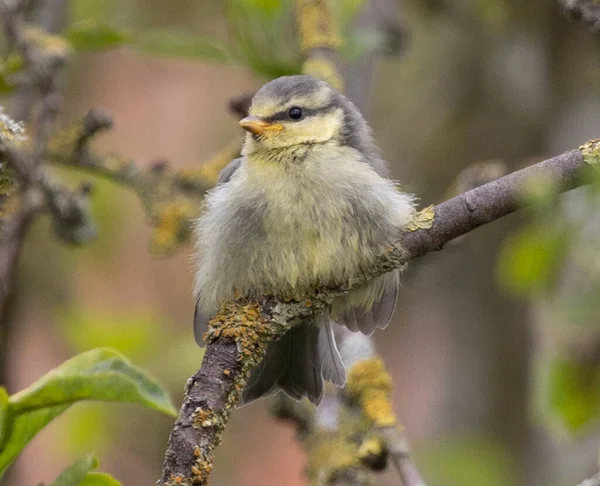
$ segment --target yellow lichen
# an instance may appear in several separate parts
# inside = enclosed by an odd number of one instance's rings
[[[328,484],[328,479],[334,476],[337,471],[359,466],[359,461],[357,453],[357,444],[345,437],[336,437],[320,436],[316,435],[307,447],[308,457],[308,476],[314,479],[321,478],[323,484]]]
[[[74,51],[71,45],[67,40],[60,36],[51,34],[41,28],[28,26],[25,30],[25,34],[27,41],[41,50],[47,55],[61,59],[66,59]]]
[[[165,482],[163,486],[192,486],[193,482],[192,478],[186,477],[179,475],[171,475],[171,476],[167,482]]]
[[[250,372],[261,362],[269,343],[283,334],[286,329],[263,317],[261,306],[255,301],[240,300],[232,302],[225,303],[209,324],[209,329],[202,338],[209,344],[218,340],[231,341],[235,342],[238,350],[237,359],[241,366],[238,370],[227,369],[226,376],[233,376],[234,383],[228,398],[224,418],[238,401]]]
[[[584,161],[588,164],[592,166],[600,166],[600,139],[594,139],[596,140],[591,140],[580,146],[579,149],[581,151]]]
[[[382,437],[375,435],[369,436],[363,440],[358,449],[358,457],[363,465],[373,470],[379,471],[383,470],[387,466],[388,450]]]
[[[230,302],[223,305],[213,319],[209,322],[209,329],[203,338],[208,344],[217,338],[231,340],[235,341],[241,354],[246,356],[255,354],[259,348],[262,348],[263,344],[261,340],[263,336],[269,336],[272,332],[272,327],[263,319],[260,306],[256,301],[248,302]]]
[[[214,414],[213,414],[212,410],[206,410],[199,408],[197,408],[192,415],[194,427],[199,428],[211,427],[211,426],[215,425],[215,421],[211,420]]]
[[[342,43],[342,39],[338,32],[337,26],[327,0],[296,0],[296,15],[299,28],[301,47],[303,51],[320,48],[338,49]]]
[[[188,236],[190,231],[190,220],[197,215],[197,208],[193,206],[190,202],[182,200],[172,202],[168,203],[157,212],[157,222],[151,243],[152,251],[162,254],[172,251],[177,245],[177,244]]]
[[[432,227],[434,222],[435,214],[434,206],[430,205],[415,213],[413,220],[406,226],[405,231],[415,231],[421,229],[428,229]]]
[[[328,60],[322,57],[312,57],[304,62],[302,69],[302,73],[323,80],[327,82],[340,91],[343,91],[343,81],[335,65]]]
[[[349,396],[358,402],[364,415],[378,427],[385,427],[394,426],[397,422],[393,409],[391,400],[392,382],[391,376],[386,371],[382,360],[378,358],[372,358],[360,361],[351,367],[348,373],[348,381],[346,386],[346,390]]]
[[[195,463],[195,464],[191,469],[192,477],[191,475],[192,484],[197,484],[208,485],[208,478],[213,468],[212,464],[212,460],[213,459],[209,460],[198,458]]]
[[[369,456],[378,456],[382,454],[385,449],[383,444],[380,438],[376,437],[371,437],[366,440],[362,442],[358,450],[358,455],[361,460]]]

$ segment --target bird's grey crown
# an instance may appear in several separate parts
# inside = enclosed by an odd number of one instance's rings
[[[267,83],[257,91],[253,98],[253,104],[259,103],[266,101],[276,100],[280,104],[284,104],[295,98],[304,98],[324,88],[328,88],[333,92],[334,88],[329,85],[325,82],[306,75],[294,75],[292,76],[284,76],[271,81]]]

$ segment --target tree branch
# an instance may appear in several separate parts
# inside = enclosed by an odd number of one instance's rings
[[[2,0],[0,4],[0,12],[5,34],[9,45],[21,54],[25,60],[26,72],[17,105],[17,109],[20,113],[19,119],[23,119],[30,114],[33,97],[32,87],[35,80],[44,80],[45,91],[43,89],[40,132],[45,133],[37,147],[41,158],[53,119],[53,112],[49,107],[54,104],[50,101],[55,90],[58,68],[65,52],[57,48],[57,44],[42,42],[55,37],[36,28],[26,29],[23,17],[23,2]],[[28,199],[31,185],[35,183],[36,177],[34,166],[39,160],[17,152],[14,146],[23,142],[24,135],[20,133],[18,137],[7,137],[10,127],[3,118],[0,128],[0,159],[7,159],[20,183],[19,193],[10,197],[15,200],[10,211],[6,210],[0,216],[0,324],[4,323],[8,300],[12,290],[14,272],[24,238],[36,212]],[[56,19],[63,14],[64,0],[60,0],[60,4],[40,14],[37,20],[40,27],[51,31],[56,28]],[[8,333],[7,329],[2,331],[2,340]],[[40,9],[45,8],[45,2],[40,2]],[[3,206],[8,205],[8,201],[4,200]]]
[[[224,305],[217,316],[213,319],[206,337],[207,347],[201,369],[189,382],[188,390],[175,425],[171,433],[164,465],[162,483],[168,485],[207,484],[214,452],[234,406],[239,401],[239,394],[252,368],[261,361],[268,343],[281,337],[286,330],[299,320],[315,316],[329,306],[333,298],[403,265],[409,260],[440,249],[451,240],[513,212],[525,204],[524,195],[530,184],[549,180],[559,192],[567,191],[583,183],[582,174],[585,168],[600,157],[600,142],[594,141],[584,145],[578,150],[571,151],[509,175],[462,194],[435,207],[433,223],[429,228],[421,228],[399,235],[397,241],[367,269],[363,276],[350,284],[343,284],[335,288],[320,288],[300,300],[289,302],[266,299],[260,302],[241,301]]]
[[[426,230],[415,231],[404,236],[403,245],[408,254],[408,259],[417,257],[429,252],[442,249],[447,242],[482,225],[496,220],[515,211],[523,204],[523,200],[532,184],[539,183],[550,183],[560,192],[567,191],[581,184],[581,170],[585,166],[584,157],[592,162],[594,152],[598,152],[600,144],[596,141],[590,141],[579,149],[568,152],[513,173],[462,194],[436,206],[433,226]]]
[[[48,161],[100,176],[129,188],[136,192],[152,225],[155,229],[151,243],[152,251],[161,254],[171,254],[183,243],[188,240],[190,233],[190,221],[198,216],[200,206],[205,193],[216,184],[220,170],[239,154],[241,143],[239,138],[235,138],[209,160],[192,169],[172,169],[166,161],[157,161],[146,166],[134,160],[113,154],[99,154],[90,150],[87,141],[96,134],[111,127],[112,122],[109,116],[97,110],[91,110],[84,118],[71,126],[55,134],[50,140],[48,152]]]

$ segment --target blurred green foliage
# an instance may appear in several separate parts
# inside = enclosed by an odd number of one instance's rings
[[[77,351],[87,351],[100,345],[112,348],[131,358],[142,359],[155,353],[157,346],[166,338],[162,333],[164,327],[163,322],[148,312],[132,313],[128,315],[121,313],[108,314],[85,307],[74,306],[59,313],[65,338]]]
[[[143,32],[136,36],[133,45],[140,50],[156,55],[169,57],[198,58],[212,61],[227,62],[234,62],[236,59],[234,54],[230,51],[229,47],[215,40],[199,36],[179,30],[159,29],[154,29],[146,32]]]
[[[549,368],[545,400],[553,412],[560,417],[563,424],[571,431],[576,432],[597,421],[600,417],[600,363],[584,360],[579,360],[564,358],[558,358],[547,364]]]
[[[299,72],[301,59],[295,38],[293,23],[293,0],[281,0],[256,1],[250,0],[227,0],[226,5],[230,27],[230,39],[226,41],[208,38],[186,31],[180,27],[174,28],[163,26],[154,29],[138,26],[129,11],[130,6],[118,2],[93,0],[70,0],[71,22],[64,34],[75,49],[80,51],[106,49],[124,44],[128,44],[144,52],[164,56],[203,59],[212,61],[236,63],[248,66],[256,72],[271,77]]]
[[[555,226],[533,226],[523,229],[506,239],[503,245],[503,250],[499,258],[498,271],[500,281],[514,292],[520,295],[529,296],[547,290],[553,285],[558,272],[562,266],[562,262],[568,248],[568,234]]]
[[[23,67],[23,61],[21,57],[16,55],[10,55],[0,61],[0,95],[10,93],[13,89],[15,85],[14,80],[15,77]]]
[[[427,483],[449,486],[504,486],[517,484],[514,465],[511,461],[509,451],[501,444],[487,438],[475,436],[456,436],[442,440],[421,449],[415,452],[417,463]]]
[[[551,181],[544,184],[539,180],[525,191],[524,200],[534,205],[529,211],[529,222],[504,242],[498,263],[498,274],[501,284],[517,295],[529,299],[541,315],[537,329],[539,345],[533,391],[534,403],[533,410],[551,429],[575,433],[588,429],[600,419],[600,358],[595,351],[600,345],[600,258],[597,253],[600,246],[600,176],[597,170],[590,169],[586,176],[590,184],[564,196],[560,197]]]
[[[229,36],[227,40],[205,37],[178,27],[161,26],[156,28],[142,27],[135,13],[135,6],[129,2],[118,2],[111,0],[69,0],[70,21],[62,34],[77,51],[103,50],[125,45],[153,55],[183,58],[191,58],[242,65],[263,76],[270,78],[301,72],[302,57],[298,46],[294,15],[294,0],[228,0],[224,3],[226,10]],[[362,55],[379,47],[386,41],[385,36],[378,31],[355,30],[353,21],[365,0],[338,0],[333,2],[334,12],[344,39],[340,53],[349,63],[358,60]],[[0,92],[9,93],[13,87],[11,79],[22,67],[22,60],[17,56],[9,56],[0,66]]]

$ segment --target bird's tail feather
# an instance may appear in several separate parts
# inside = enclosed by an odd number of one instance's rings
[[[248,403],[259,398],[268,396],[280,390],[284,391],[288,396],[297,400],[307,397],[315,404],[319,403],[323,395],[324,379],[330,380],[338,386],[344,386],[346,378],[345,370],[335,343],[333,332],[328,316],[322,316],[315,322],[303,323],[292,328],[279,340],[269,345],[264,360],[252,373],[243,392],[243,400],[244,404]]]

